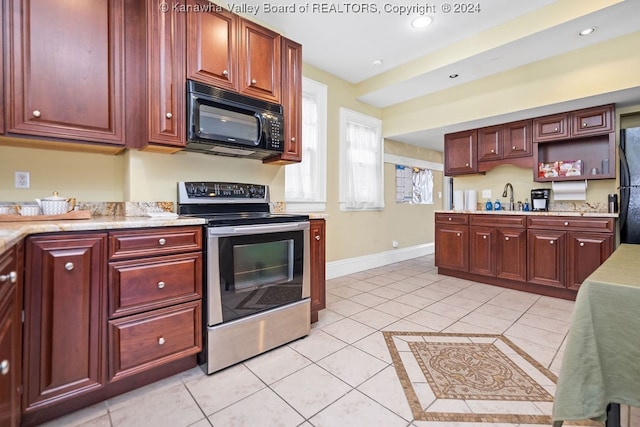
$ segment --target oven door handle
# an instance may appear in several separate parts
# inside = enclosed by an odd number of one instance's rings
[[[249,234],[268,233],[279,232],[303,230],[304,229],[309,228],[309,223],[305,221],[306,222],[287,223],[283,224],[265,225],[240,226],[234,227],[219,227],[221,228],[213,227],[209,228],[209,235]]]

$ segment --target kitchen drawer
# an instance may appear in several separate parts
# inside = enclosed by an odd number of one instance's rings
[[[113,262],[109,263],[109,317],[117,317],[188,301],[200,298],[202,293],[202,252],[184,254]]]
[[[435,222],[441,224],[468,224],[468,215],[464,214],[437,213],[435,215]]]
[[[144,256],[168,254],[201,250],[202,246],[202,227],[196,226],[192,227],[170,227],[147,229],[120,231],[114,231],[109,233],[109,260],[130,258]]]
[[[109,321],[109,327],[110,379],[114,381],[126,376],[182,358],[199,352],[202,346],[201,327],[201,301],[195,301],[149,312]]]
[[[469,215],[469,224],[475,226],[484,226],[497,228],[502,227],[513,227],[524,228],[526,225],[526,217],[517,215],[484,214]]]
[[[588,218],[580,217],[550,217],[530,216],[528,219],[528,228],[544,229],[574,230],[604,232],[613,232],[614,222],[613,218],[604,218],[592,217]]]

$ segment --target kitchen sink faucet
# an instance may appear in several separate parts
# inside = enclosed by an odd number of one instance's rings
[[[504,188],[503,192],[502,197],[507,197],[508,190],[510,190],[510,193],[509,204],[507,205],[505,210],[509,210],[510,211],[514,210],[514,204],[513,187],[511,183],[507,183]]]

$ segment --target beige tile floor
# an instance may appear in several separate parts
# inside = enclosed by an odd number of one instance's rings
[[[500,288],[438,275],[430,255],[330,280],[327,284],[327,309],[322,311],[309,336],[209,376],[196,368],[49,422],[47,426],[89,426],[248,427],[257,426],[346,427],[393,426],[404,427],[454,427],[525,426],[514,424],[424,422],[414,420],[394,368],[381,331],[448,332],[503,334],[550,371],[559,374],[564,342],[570,323],[573,302]],[[625,426],[640,426],[640,414],[625,409],[622,414]]]

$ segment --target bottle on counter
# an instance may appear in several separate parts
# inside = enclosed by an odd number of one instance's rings
[[[523,211],[530,211],[529,203],[528,198],[526,198],[523,206]]]
[[[489,200],[488,199],[485,205],[485,210],[487,211],[491,211],[493,210],[493,206],[491,201]]]
[[[501,210],[501,203],[499,199],[497,199],[494,204],[494,210],[498,211]]]
[[[522,211],[523,209],[523,203],[520,201],[518,201],[517,204],[517,211]]]

